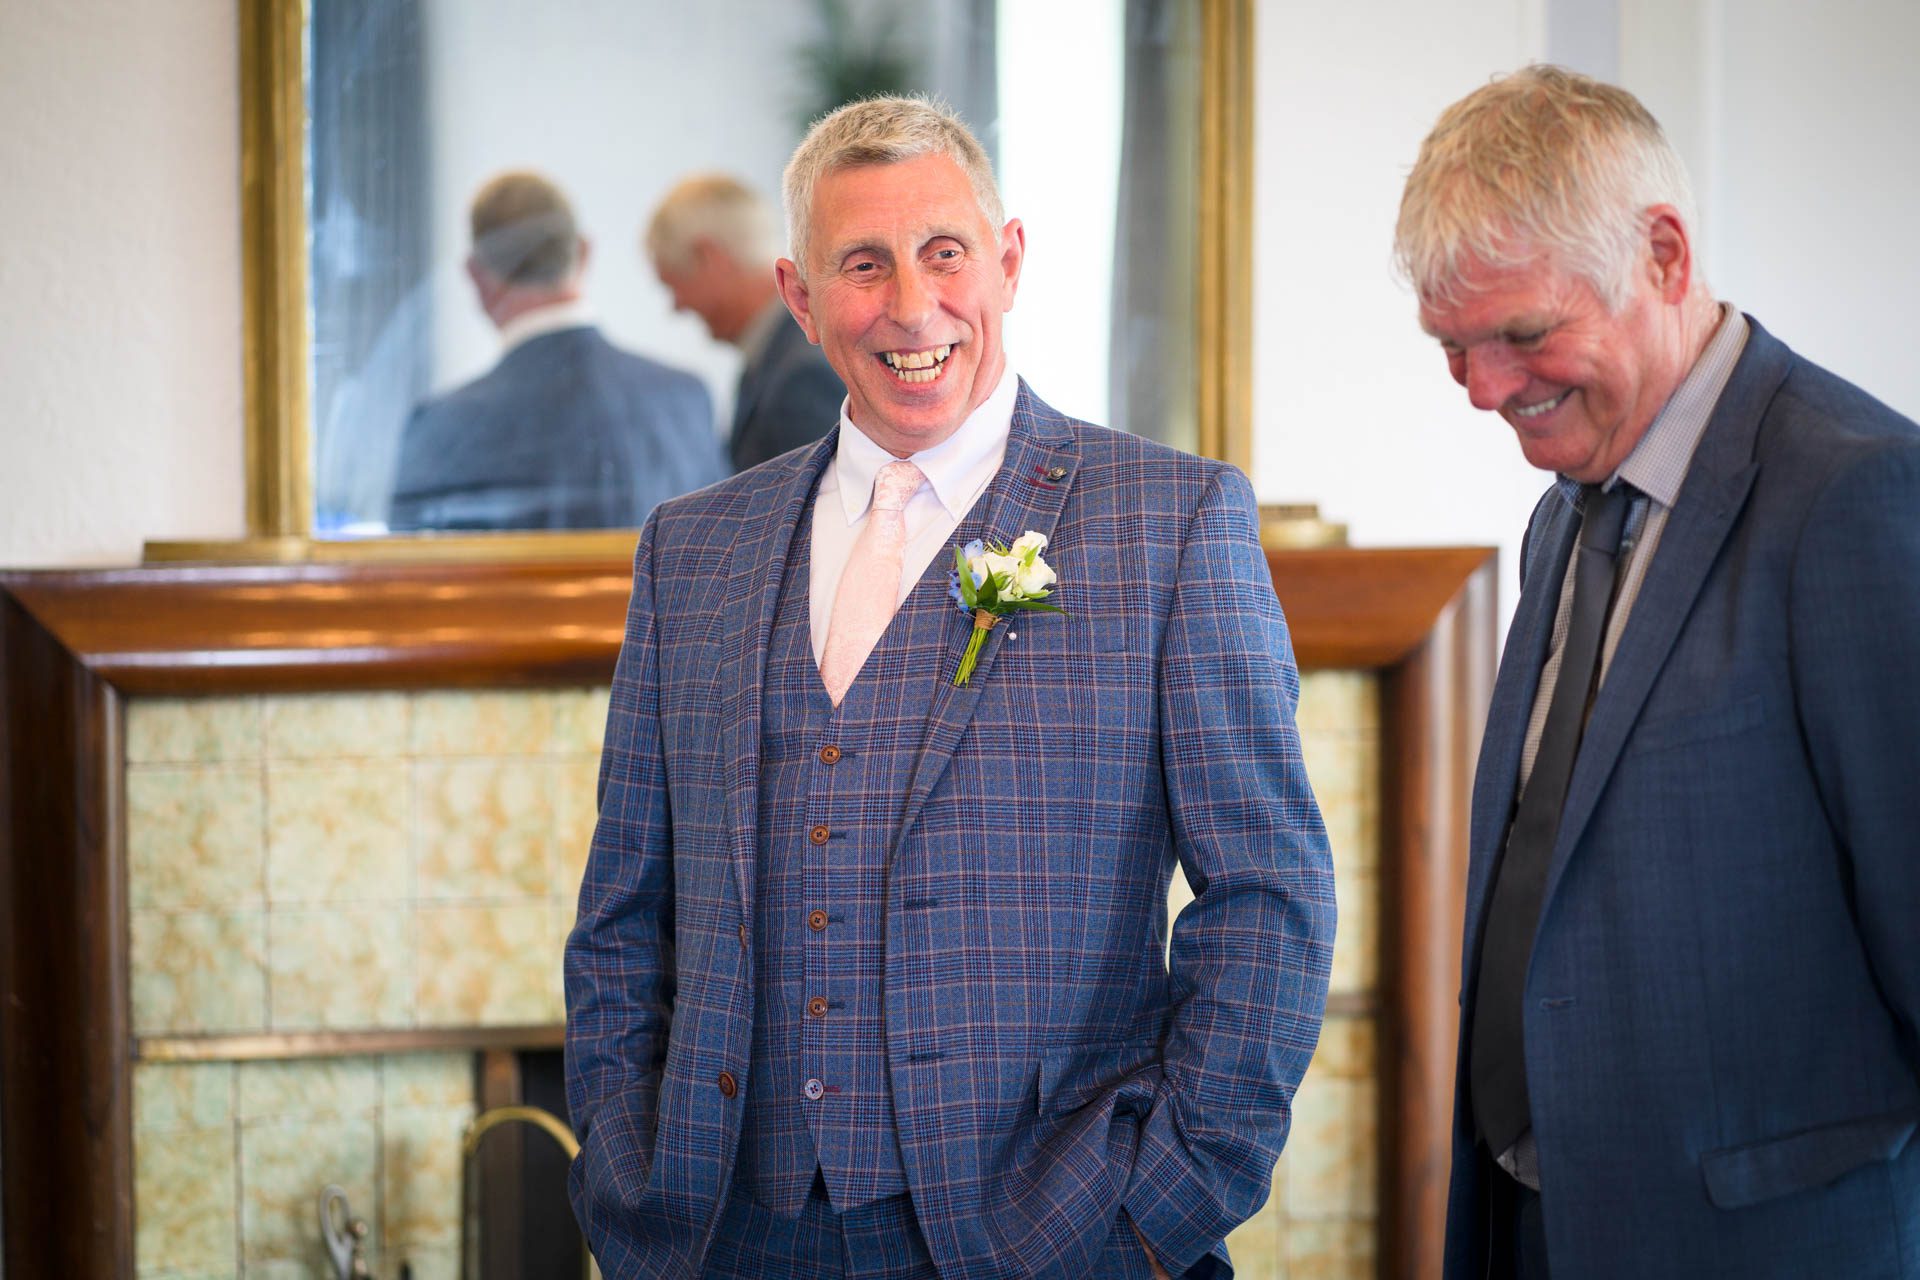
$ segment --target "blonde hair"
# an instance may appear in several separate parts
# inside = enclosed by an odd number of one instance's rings
[[[532,171],[508,171],[489,180],[474,197],[469,211],[473,256],[481,267],[494,278],[508,285],[555,285],[570,278],[578,266],[579,235],[571,206],[559,188],[545,177]]]
[[[1006,217],[987,153],[963,121],[943,104],[923,96],[889,97],[881,96],[846,104],[815,122],[785,168],[783,192],[791,256],[804,279],[808,264],[810,206],[814,187],[823,175],[838,169],[863,165],[896,163],[929,154],[944,154],[953,160],[967,176],[977,203],[998,240]]]
[[[1695,231],[1695,205],[1685,168],[1654,117],[1627,91],[1554,65],[1532,65],[1495,80],[1447,108],[1426,138],[1405,186],[1395,237],[1396,265],[1424,301],[1457,302],[1463,273],[1472,260],[1500,270],[1522,267],[1544,251],[1562,266],[1590,283],[1611,311],[1626,304],[1637,259],[1646,247],[1652,205],[1672,204],[1689,234]]]
[[[645,249],[655,264],[682,269],[692,266],[692,246],[701,236],[710,239],[743,267],[770,266],[780,254],[777,223],[771,207],[756,191],[729,175],[714,173],[689,176],[675,185],[656,208],[645,234]]]

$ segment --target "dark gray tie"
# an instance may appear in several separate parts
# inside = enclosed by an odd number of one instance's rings
[[[1595,685],[1616,578],[1616,556],[1633,490],[1622,482],[1606,493],[1591,485],[1584,488],[1571,611],[1556,682],[1534,764],[1509,832],[1483,930],[1469,1047],[1471,1096],[1478,1131],[1496,1156],[1511,1147],[1531,1125],[1524,1057],[1522,995],[1562,810]]]

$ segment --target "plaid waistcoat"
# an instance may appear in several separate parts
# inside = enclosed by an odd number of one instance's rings
[[[946,595],[945,555],[937,555],[872,652],[837,710],[831,705],[810,646],[810,506],[801,519],[769,642],[763,701],[756,865],[756,1012],[739,1172],[760,1202],[783,1216],[799,1215],[818,1167],[837,1212],[907,1191],[888,1076],[883,977],[886,963],[887,855],[898,833],[933,703],[965,620]],[[959,541],[974,536],[971,518],[955,534]]]

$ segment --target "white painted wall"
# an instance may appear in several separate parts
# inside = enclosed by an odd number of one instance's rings
[[[238,537],[244,534],[236,7],[232,0],[86,0],[47,4],[0,2],[0,389],[0,566],[127,562],[148,538]]]
[[[1413,295],[1392,274],[1391,245],[1401,189],[1420,142],[1441,110],[1493,74],[1536,58],[1543,47],[1542,12],[1525,0],[1381,0],[1335,6],[1303,0],[1273,0],[1258,9],[1254,359],[1255,489],[1264,502],[1318,501],[1326,518],[1347,522],[1358,545],[1462,543],[1501,545],[1501,588],[1510,610],[1516,550],[1524,522],[1547,480],[1525,464],[1504,423],[1474,410],[1449,376],[1437,346],[1417,328]]]
[[[1740,0],[1712,7],[1718,56],[1715,164],[1707,213],[1709,278],[1720,295],[1741,305],[1796,350],[1854,382],[1911,418],[1920,419],[1920,367],[1912,314],[1920,283],[1920,81],[1911,64],[1920,47],[1920,5],[1910,0]]]

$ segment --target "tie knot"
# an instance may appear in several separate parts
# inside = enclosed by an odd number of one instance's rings
[[[881,467],[875,478],[872,505],[877,510],[900,511],[924,482],[923,472],[910,461],[901,460],[888,463]]]
[[[1584,486],[1582,505],[1581,545],[1613,556],[1620,544],[1622,532],[1635,490],[1624,481],[1619,481],[1609,490],[1603,490],[1597,485]]]

